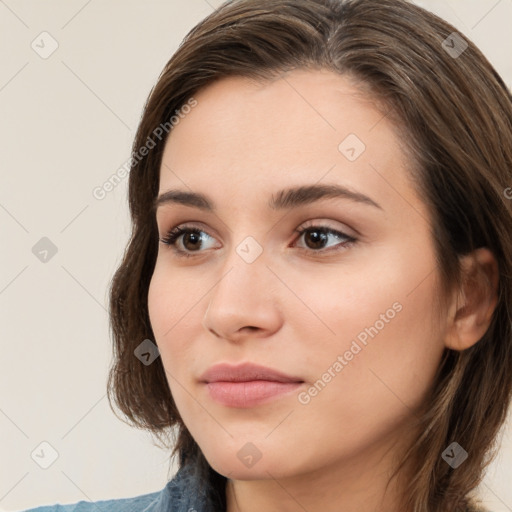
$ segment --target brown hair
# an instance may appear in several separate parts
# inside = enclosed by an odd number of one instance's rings
[[[415,512],[465,511],[472,505],[470,495],[483,478],[484,469],[494,456],[495,442],[506,417],[512,391],[511,307],[512,303],[512,204],[503,191],[512,185],[512,97],[498,74],[471,41],[459,56],[447,51],[456,44],[450,35],[457,30],[435,15],[404,0],[238,0],[227,2],[191,30],[165,67],[148,97],[133,145],[134,153],[198,91],[224,76],[242,76],[264,81],[291,69],[327,69],[356,79],[362,89],[380,102],[401,132],[411,158],[411,176],[432,213],[432,230],[443,288],[461,284],[460,257],[479,247],[489,247],[499,264],[499,298],[489,329],[479,342],[463,352],[446,348],[424,410],[417,424],[420,434],[404,459],[413,464],[400,510]],[[225,510],[224,489],[226,479],[211,469],[180,417],[169,388],[160,357],[146,367],[134,355],[135,348],[146,338],[154,340],[147,308],[148,289],[158,251],[158,235],[153,202],[158,193],[161,159],[166,137],[162,138],[144,157],[135,162],[129,176],[129,204],[133,230],[124,257],[113,278],[110,291],[110,314],[115,358],[109,375],[108,394],[134,426],[148,430],[160,440],[174,432],[178,436],[172,455],[179,454],[181,466],[190,457],[205,471],[218,492],[218,509]],[[454,440],[468,452],[469,458],[455,470],[440,455]]]

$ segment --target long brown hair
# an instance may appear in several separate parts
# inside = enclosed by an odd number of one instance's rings
[[[114,359],[108,381],[109,402],[114,401],[131,424],[147,430],[168,446],[172,441],[181,466],[190,456],[218,491],[218,508],[224,510],[224,478],[211,469],[180,417],[169,388],[160,357],[147,366],[133,356],[135,348],[145,339],[154,340],[148,314],[148,289],[158,251],[158,234],[153,203],[159,188],[159,173],[164,145],[170,129],[163,136],[155,137],[155,129],[166,124],[199,90],[226,76],[244,76],[264,81],[291,69],[326,69],[354,78],[363,90],[380,102],[385,112],[397,125],[411,159],[411,177],[432,213],[432,230],[443,288],[461,284],[460,257],[481,246],[491,249],[499,264],[499,299],[488,331],[477,344],[461,352],[446,348],[419,424],[421,433],[403,460],[412,464],[400,510],[415,512],[467,511],[472,504],[470,496],[482,479],[485,468],[495,455],[496,439],[505,420],[512,392],[512,355],[511,316],[512,294],[512,201],[505,192],[512,184],[512,97],[498,74],[471,41],[460,35],[453,39],[454,27],[433,14],[404,0],[236,0],[227,2],[191,30],[163,70],[146,103],[133,145],[133,154],[138,156],[129,174],[129,205],[133,231],[122,261],[113,278],[110,291],[110,316],[114,347]],[[443,452],[454,440],[468,452],[469,458],[455,470],[442,459]],[[140,150],[151,138],[156,144],[140,158]]]

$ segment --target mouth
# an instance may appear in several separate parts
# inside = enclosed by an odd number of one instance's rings
[[[273,381],[256,380],[252,381],[229,382],[225,381],[210,382],[206,384],[211,398],[224,406],[242,408],[247,408],[266,403],[272,400],[297,390],[303,384],[300,382],[281,382]]]
[[[205,384],[211,398],[222,405],[230,407],[247,408],[262,404],[291,393],[304,384],[304,380],[299,377],[288,375],[274,369],[250,363],[234,366],[227,364],[214,365],[201,376],[200,381]]]

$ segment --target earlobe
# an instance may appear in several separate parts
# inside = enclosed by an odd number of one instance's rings
[[[498,264],[494,255],[488,248],[483,247],[461,258],[462,280],[462,287],[457,292],[455,297],[450,306],[447,329],[445,337],[445,345],[449,348],[460,351],[468,348],[474,345],[483,337],[489,326],[498,301],[499,273]]]

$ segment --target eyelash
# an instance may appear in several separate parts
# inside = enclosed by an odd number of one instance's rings
[[[337,251],[351,246],[358,241],[357,239],[324,225],[312,225],[303,228],[294,230],[294,232],[299,234],[299,239],[305,232],[312,231],[319,231],[329,235],[334,235],[341,238],[343,238],[347,241],[338,243],[334,248],[316,250],[305,248],[299,248],[308,252],[319,253]],[[179,237],[187,233],[193,233],[199,235],[206,232],[195,227],[179,226],[167,232],[169,233],[164,238],[160,238],[160,242],[173,248],[174,253],[179,257],[183,257],[188,258],[196,256],[205,251],[194,251],[190,253],[177,248],[176,243]]]

